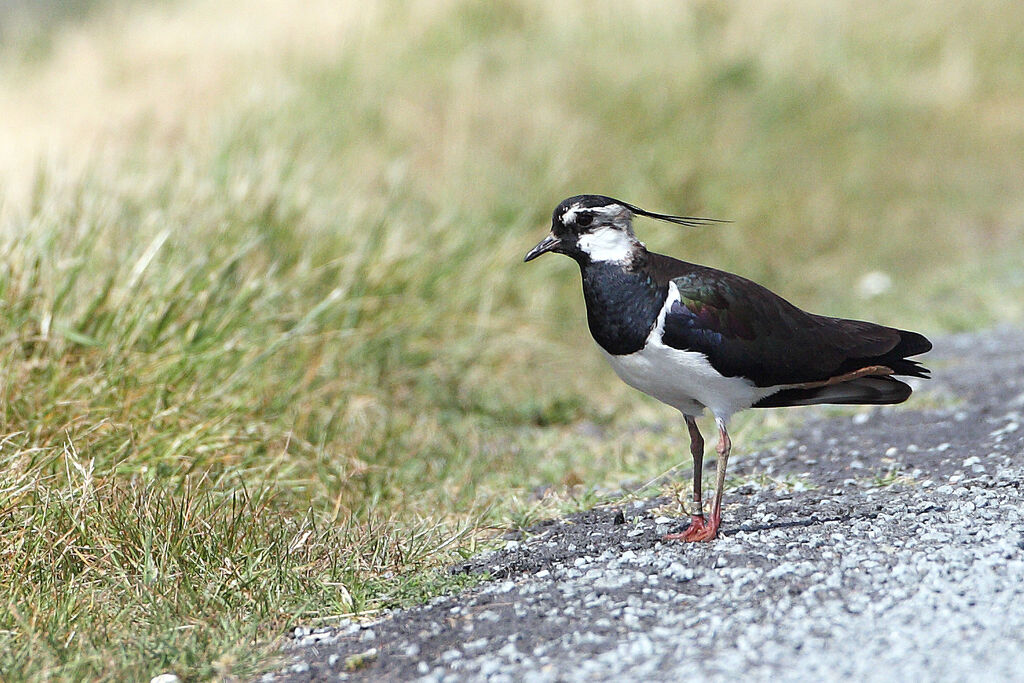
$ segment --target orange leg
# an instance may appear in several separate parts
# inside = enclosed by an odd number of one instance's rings
[[[665,540],[674,540],[693,541],[706,532],[707,522],[703,512],[702,485],[702,468],[704,448],[704,441],[693,416],[684,415],[690,436],[690,448],[693,461],[693,500],[694,506],[690,526],[681,533],[666,535]]]
[[[703,452],[703,440],[700,436],[693,418],[686,417],[691,436],[691,453],[694,459],[694,489],[695,503],[700,514],[694,514],[690,526],[681,533],[666,536],[665,540],[682,540],[686,542],[710,541],[716,538],[721,521],[721,506],[724,490],[727,464],[731,449],[731,442],[724,421],[715,418],[719,431],[719,441],[716,448],[718,454],[716,480],[716,488],[710,520],[705,518],[701,504],[700,476]],[[697,455],[696,447],[699,439],[700,456]],[[693,438],[696,432],[697,438]]]

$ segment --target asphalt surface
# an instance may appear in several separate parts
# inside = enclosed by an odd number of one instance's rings
[[[663,535],[683,529],[687,520],[664,516],[657,501],[636,501],[542,524],[501,550],[471,560],[451,571],[489,572],[493,580],[457,595],[439,598],[424,607],[394,612],[377,622],[314,630],[298,627],[284,647],[292,662],[265,680],[580,681],[657,680],[835,680],[1024,681],[1024,332],[1006,329],[942,339],[926,360],[935,374],[905,406],[876,409],[841,418],[815,417],[794,432],[787,444],[733,458],[729,469],[747,482],[727,492],[723,536],[708,545],[662,541]]]

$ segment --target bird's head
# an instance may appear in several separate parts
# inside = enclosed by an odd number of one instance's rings
[[[604,261],[626,262],[645,247],[634,235],[632,221],[634,215],[642,215],[678,224],[691,226],[705,224],[715,220],[661,214],[650,212],[625,202],[601,195],[578,195],[564,200],[554,209],[550,234],[526,254],[524,261],[529,261],[549,251],[566,254],[581,263]]]

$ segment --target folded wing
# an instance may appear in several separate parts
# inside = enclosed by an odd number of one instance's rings
[[[827,317],[807,313],[758,284],[727,272],[673,261],[660,265],[686,271],[671,278],[680,294],[666,314],[662,340],[667,346],[704,353],[716,370],[726,376],[743,376],[759,387],[780,387],[780,391],[759,402],[756,407],[807,405],[817,403],[897,403],[909,397],[911,388],[890,375],[928,377],[928,370],[908,357],[928,351],[932,344],[922,335],[868,322]]]

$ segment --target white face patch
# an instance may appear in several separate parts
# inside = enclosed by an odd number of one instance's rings
[[[563,213],[560,218],[563,225],[568,225],[574,222],[576,214],[580,211],[581,208],[579,204],[574,204]]]
[[[592,232],[581,235],[578,241],[579,248],[589,256],[592,261],[627,261],[638,245],[637,241],[623,230],[612,227],[601,227]]]

